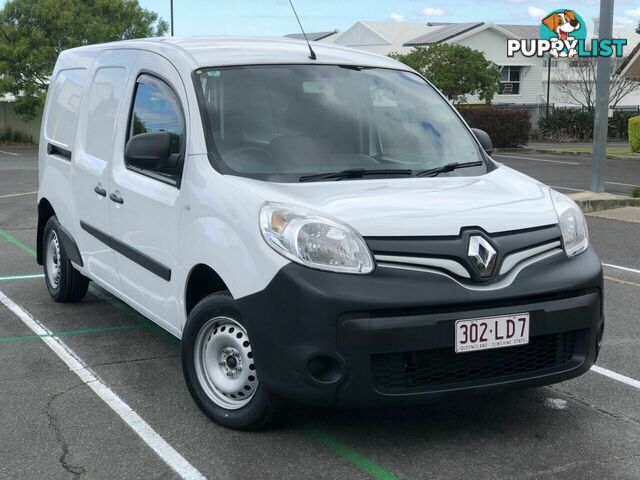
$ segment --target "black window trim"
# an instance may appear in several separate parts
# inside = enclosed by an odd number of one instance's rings
[[[175,180],[152,171],[146,170],[128,165],[123,156],[123,161],[125,168],[135,173],[148,177],[152,179],[180,189],[186,161],[187,126],[185,111],[181,100],[176,90],[169,81],[162,76],[154,72],[142,68],[137,75],[130,103],[127,121],[127,127],[124,145],[122,150],[123,154],[127,144],[130,139],[131,125],[137,92],[141,78],[148,77],[157,82],[161,82],[172,92],[176,99],[180,112],[184,129],[184,143],[181,149],[182,161],[182,169],[180,174]]]

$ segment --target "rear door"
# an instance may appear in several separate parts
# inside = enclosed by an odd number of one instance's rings
[[[103,52],[96,60],[80,115],[73,154],[72,188],[77,220],[79,225],[77,242],[87,269],[93,279],[114,290],[119,290],[119,278],[117,273],[114,253],[110,246],[109,237],[111,228],[110,221],[108,194],[110,186],[109,167],[113,159],[117,122],[124,104],[123,100],[130,74],[138,52],[133,50],[113,50]]]
[[[164,58],[150,52],[141,52],[135,64],[135,81],[127,107],[128,115],[123,143],[118,143],[111,172],[110,187],[111,197],[109,202],[112,230],[112,244],[117,252],[116,261],[121,281],[122,292],[148,316],[166,328],[176,333],[180,332],[181,321],[178,294],[181,290],[175,281],[178,255],[179,222],[181,214],[180,187],[181,177],[186,151],[186,93],[181,79],[173,65]],[[144,170],[128,164],[124,158],[124,148],[128,140],[135,135],[158,131],[169,132],[171,139],[172,167]]]

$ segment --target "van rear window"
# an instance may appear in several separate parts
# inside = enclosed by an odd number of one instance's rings
[[[68,69],[59,71],[50,87],[48,112],[45,130],[47,139],[60,146],[71,149],[74,135],[76,129],[79,109],[88,72],[83,68],[77,69]]]
[[[114,138],[118,109],[127,83],[128,73],[125,68],[117,67],[103,67],[96,72],[87,100],[87,111],[86,132],[85,136],[86,142],[85,148],[87,153],[106,162],[111,160],[114,144]]]

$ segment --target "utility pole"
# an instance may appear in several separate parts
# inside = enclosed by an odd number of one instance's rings
[[[608,130],[608,117],[611,58],[602,56],[597,58],[596,92],[592,164],[592,178],[591,191],[596,192],[604,192],[604,181],[606,153]],[[613,12],[614,0],[600,0],[600,11],[598,39],[608,39],[612,37]]]
[[[173,0],[170,0],[170,17],[171,33],[172,38],[174,35],[174,15]]]
[[[549,116],[550,94],[550,88],[551,66],[552,58],[550,54],[547,60],[548,64],[547,81],[547,85],[546,106],[546,118],[550,117]]]

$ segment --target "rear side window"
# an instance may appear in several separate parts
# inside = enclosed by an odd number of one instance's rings
[[[177,180],[181,177],[185,147],[185,124],[183,111],[180,103],[172,88],[162,80],[148,75],[141,75],[137,82],[129,126],[128,140],[137,135],[153,132],[168,132],[171,139],[171,159],[160,169],[144,171],[155,178]]]
[[[87,101],[88,105],[86,128],[86,141],[85,152],[92,156],[108,162],[112,156],[115,130],[118,110],[127,81],[127,70],[120,67],[105,67],[97,71],[90,89]]]
[[[87,72],[85,68],[79,69],[69,69],[59,71],[50,87],[49,95],[50,99],[45,130],[47,138],[58,146],[71,150],[77,123],[79,109],[82,98],[84,85],[86,80]]]

